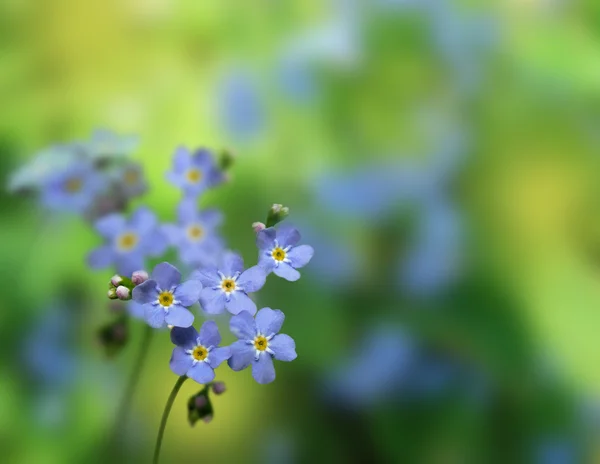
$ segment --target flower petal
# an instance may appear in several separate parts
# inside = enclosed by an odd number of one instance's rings
[[[158,256],[163,254],[166,249],[169,245],[167,236],[159,229],[156,229],[149,232],[143,236],[142,243],[139,247],[146,253],[151,256]]]
[[[215,377],[214,371],[208,363],[202,362],[198,362],[187,371],[187,376],[201,384],[205,384],[212,381]]]
[[[275,228],[272,227],[261,230],[263,231],[258,232],[256,240],[256,244],[259,250],[262,251],[270,250],[274,247],[274,243],[277,233]]]
[[[159,292],[158,290],[156,281],[150,279],[137,286],[133,288],[132,296],[133,300],[141,304],[147,304],[155,302],[157,300]]]
[[[284,313],[279,310],[274,310],[267,307],[260,310],[256,316],[256,325],[258,332],[266,336],[277,334],[281,330],[285,317]]]
[[[184,240],[184,236],[183,232],[180,227],[174,224],[165,224],[160,227],[160,230],[167,240],[170,245],[177,245]]]
[[[220,290],[209,287],[205,287],[201,292],[199,300],[203,310],[209,314],[219,314],[223,312],[225,308],[225,294]]]
[[[242,287],[246,293],[250,293],[255,292],[261,289],[264,285],[266,281],[266,273],[264,269],[258,266],[253,266],[242,273],[238,279],[236,283]]]
[[[239,340],[230,345],[231,356],[228,361],[228,364],[232,370],[237,371],[242,370],[246,368],[254,361],[255,351],[252,345],[247,344],[244,340]]]
[[[178,346],[173,349],[173,352],[170,361],[170,367],[173,373],[177,375],[185,375],[192,366],[193,364],[193,358],[180,347]]]
[[[191,156],[189,150],[183,146],[178,146],[173,156],[173,161],[174,171],[179,173],[184,171],[190,164],[191,160]]]
[[[231,351],[230,347],[218,347],[210,351],[209,358],[209,364],[213,369],[218,367],[221,363],[225,361],[231,357]]]
[[[217,268],[204,268],[195,271],[190,274],[190,279],[199,280],[204,287],[211,287],[219,284],[221,280],[217,273]]]
[[[109,267],[115,260],[115,256],[112,247],[108,246],[102,246],[97,248],[88,254],[87,261],[91,268],[95,269],[99,269]]]
[[[120,214],[114,213],[103,217],[97,220],[94,225],[96,229],[100,235],[107,239],[112,239],[121,233],[125,229],[126,225],[126,220],[124,216]]]
[[[299,245],[301,246],[294,247],[289,251],[288,256],[291,266],[296,269],[305,266],[311,259],[314,253],[314,249],[308,245]]]
[[[283,247],[292,246],[296,245],[300,239],[300,234],[296,228],[288,224],[283,224],[278,227],[277,233],[277,238],[279,246]]]
[[[165,317],[165,322],[169,325],[186,328],[192,325],[194,320],[194,315],[188,310],[182,306],[178,305],[172,305],[169,310]]]
[[[276,275],[285,279],[289,281],[297,281],[300,277],[300,273],[285,262],[281,262],[278,266],[273,269],[273,271]]]
[[[233,276],[237,272],[242,272],[244,267],[242,256],[237,253],[231,252],[226,252],[223,257],[222,265],[220,271],[226,276]]]
[[[259,356],[259,360],[252,363],[252,375],[255,380],[260,384],[265,384],[273,382],[275,379],[275,371],[272,358],[268,353],[264,352]]]
[[[193,326],[190,326],[185,328],[181,327],[175,327],[171,330],[170,334],[170,338],[173,344],[182,347],[189,349],[193,348],[196,344],[198,333]]]
[[[161,305],[154,305],[146,304],[145,307],[145,320],[151,327],[159,329],[166,327],[165,316],[165,312]]]
[[[230,331],[238,338],[244,340],[250,340],[254,339],[257,333],[257,329],[255,320],[250,313],[244,311],[239,314],[231,318],[230,323]]]
[[[243,312],[247,312],[253,316],[256,312],[257,308],[255,303],[243,292],[236,291],[232,293],[229,301],[225,301],[225,307],[230,313],[235,315],[239,314]]]
[[[223,213],[217,209],[211,208],[200,212],[198,216],[202,223],[206,225],[208,228],[213,229],[219,226],[223,221]]]
[[[285,334],[278,334],[269,341],[268,346],[274,353],[275,359],[282,361],[291,361],[296,359],[297,355],[295,349],[295,341],[289,336]]]
[[[197,204],[197,200],[194,198],[184,198],[179,204],[177,208],[177,215],[179,224],[183,225],[194,221],[197,215],[198,208]]]
[[[152,279],[155,280],[158,286],[162,290],[169,290],[175,286],[177,286],[181,280],[181,273],[172,265],[166,262],[156,265],[152,273]]]
[[[195,303],[199,300],[202,289],[202,285],[200,281],[196,280],[189,280],[178,286],[175,290],[174,295],[175,299],[179,301],[182,306],[189,307]]]
[[[127,276],[130,275],[137,270],[144,269],[144,255],[139,250],[135,250],[129,253],[119,254],[115,255],[116,267],[117,271],[119,274]]]
[[[201,344],[206,347],[217,346],[221,343],[221,336],[219,332],[217,324],[213,321],[207,321],[201,326],[200,333],[198,338]]]
[[[155,215],[149,208],[145,207],[139,207],[132,215],[130,221],[130,226],[142,235],[152,231],[157,225],[157,220]]]

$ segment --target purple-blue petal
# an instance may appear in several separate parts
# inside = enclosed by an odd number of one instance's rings
[[[285,319],[285,316],[283,312],[279,310],[274,310],[267,307],[261,309],[256,316],[256,327],[261,334],[268,336],[276,334],[280,331]]]
[[[308,245],[299,245],[301,246],[294,247],[290,250],[287,256],[290,260],[291,266],[296,269],[300,268],[306,265],[311,259],[314,253],[314,249]]]
[[[160,230],[170,245],[177,245],[182,242],[184,238],[184,234],[180,227],[176,225],[172,224],[165,224],[161,226]]]
[[[154,305],[148,304],[144,306],[145,308],[145,320],[151,327],[159,329],[159,328],[163,328],[167,325],[165,321],[165,312],[161,305]]]
[[[297,281],[300,277],[300,273],[285,262],[281,262],[280,264],[273,269],[273,271],[276,275],[285,279],[289,281]]]
[[[242,340],[253,340],[257,333],[257,329],[255,320],[249,312],[244,311],[237,315],[232,317],[230,321],[230,331],[238,338]]]
[[[126,226],[126,220],[123,215],[114,213],[115,214],[110,214],[99,219],[95,223],[95,227],[99,234],[105,238],[110,240],[122,233]]]
[[[192,366],[193,364],[193,358],[180,347],[178,346],[173,349],[172,355],[170,361],[170,367],[173,373],[177,375],[185,375]]]
[[[179,301],[182,306],[188,307],[194,304],[199,300],[202,289],[202,285],[200,281],[196,280],[188,280],[182,284],[177,286],[174,293],[174,296],[177,301]]]
[[[237,280],[237,284],[243,288],[246,293],[250,293],[255,292],[261,289],[264,285],[266,281],[266,271],[262,268],[258,266],[253,266],[242,273]]]
[[[237,371],[243,370],[249,366],[254,361],[255,351],[254,347],[242,340],[238,340],[231,345],[230,344],[231,356],[228,361],[228,364],[232,370]]]
[[[167,236],[163,232],[163,231],[157,228],[157,229],[149,231],[146,235],[143,236],[141,247],[144,252],[148,255],[153,256],[157,256],[162,255],[169,245]]]
[[[210,314],[219,314],[223,312],[225,308],[225,303],[226,301],[224,293],[219,289],[214,289],[210,287],[205,287],[201,292],[199,300],[202,307],[204,311]]]
[[[275,228],[271,227],[261,231],[257,233],[256,244],[260,251],[264,251],[272,249],[274,246],[274,242],[277,235]]]
[[[194,271],[190,276],[190,279],[199,280],[204,287],[210,287],[214,286],[219,285],[221,279],[217,273],[216,268],[211,268],[209,269],[205,268]]]
[[[185,327],[175,327],[171,330],[170,334],[170,338],[173,344],[184,348],[191,349],[196,346],[196,342],[198,337],[198,333],[193,326]]]
[[[169,325],[177,327],[188,327],[192,325],[194,320],[194,315],[187,309],[179,305],[175,304],[170,306],[169,310],[165,317],[165,322]]]
[[[231,351],[230,347],[218,347],[210,351],[209,357],[209,362],[210,366],[214,369],[218,367],[221,363],[227,360],[231,357]]]
[[[295,341],[289,336],[285,334],[278,334],[269,341],[268,346],[274,353],[275,359],[282,361],[290,361],[294,360],[297,356],[295,349]]]
[[[184,198],[179,204],[177,208],[177,215],[179,224],[182,225],[188,224],[196,219],[198,210],[197,201],[195,198]]]
[[[143,207],[139,207],[132,215],[129,222],[132,229],[136,230],[141,236],[152,231],[157,225],[157,220],[155,215],[149,208]]]
[[[127,311],[131,316],[136,318],[139,319],[144,319],[145,315],[145,305],[139,303],[133,300],[130,300],[127,305]]]
[[[223,214],[220,210],[214,209],[207,209],[200,212],[198,216],[202,223],[207,227],[213,229],[219,226],[223,221]]]
[[[150,279],[137,286],[133,290],[132,295],[132,299],[138,303],[143,304],[147,304],[155,302],[157,300],[159,292],[158,290],[156,281]]]
[[[189,150],[183,146],[178,146],[173,156],[173,163],[174,171],[179,173],[183,171],[188,168],[191,162],[191,156]]]
[[[87,261],[91,268],[95,269],[99,269],[108,267],[115,262],[115,255],[112,247],[108,246],[102,246],[97,248],[88,254]]]
[[[273,382],[275,379],[275,371],[272,358],[268,353],[264,352],[259,356],[259,360],[252,363],[252,375],[255,380],[260,384],[267,384]]]
[[[299,242],[300,238],[300,234],[296,228],[288,224],[281,224],[278,229],[276,237],[278,241],[279,246],[284,247],[291,246],[295,246]]]
[[[136,271],[144,268],[144,254],[136,249],[131,252],[127,253],[115,254],[115,263],[117,272],[122,275],[127,276],[131,275],[132,273]]]
[[[201,384],[205,384],[212,381],[215,376],[214,370],[210,366],[208,363],[202,362],[198,362],[187,371],[187,376]]]
[[[232,252],[228,252],[224,254],[222,264],[220,271],[226,276],[233,276],[237,272],[242,272],[244,267],[242,256],[237,253]]]
[[[156,265],[152,273],[152,279],[155,280],[161,290],[169,290],[178,285],[181,280],[181,274],[177,268],[166,262]]]
[[[229,301],[225,301],[225,307],[231,314],[235,315],[239,314],[243,312],[247,312],[253,315],[256,313],[257,307],[255,303],[244,292],[236,291],[231,294]]]
[[[217,324],[213,321],[205,321],[202,326],[198,337],[199,343],[206,347],[217,346],[221,343],[221,336],[219,332]]]

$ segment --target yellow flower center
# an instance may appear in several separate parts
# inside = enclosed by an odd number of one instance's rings
[[[193,184],[196,184],[200,182],[202,178],[202,171],[196,168],[190,168],[186,174],[187,181]]]
[[[224,279],[221,284],[222,289],[226,292],[230,292],[234,291],[236,287],[236,282],[232,279]]]
[[[159,294],[158,299],[159,304],[160,304],[165,307],[171,306],[173,302],[173,294],[168,291],[164,291]]]
[[[192,355],[196,361],[202,361],[206,359],[208,355],[208,351],[204,346],[200,345],[197,345],[193,351]]]
[[[280,247],[276,247],[272,252],[272,257],[277,261],[284,261],[286,257],[286,251]]]
[[[127,170],[124,176],[124,180],[126,184],[131,185],[137,184],[140,178],[139,173],[133,170]]]
[[[82,190],[83,182],[78,178],[74,177],[69,179],[65,182],[64,187],[68,193],[76,193]]]
[[[193,241],[197,241],[201,239],[204,234],[204,232],[203,228],[198,225],[193,225],[188,228],[187,233],[188,233],[188,237]]]
[[[139,240],[137,234],[130,232],[121,235],[118,241],[118,245],[121,250],[127,251],[133,249],[137,244]]]
[[[256,349],[257,350],[261,351],[265,351],[266,350],[268,346],[268,342],[266,338],[266,337],[262,336],[257,336],[254,340],[254,345]]]

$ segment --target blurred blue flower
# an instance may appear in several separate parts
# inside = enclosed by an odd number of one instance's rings
[[[308,264],[314,253],[313,247],[306,245],[295,246],[300,239],[300,234],[297,229],[283,223],[278,229],[271,227],[260,231],[257,235],[256,241],[259,251],[259,266],[267,272],[273,272],[278,276],[290,281],[297,281],[300,277],[300,273],[296,270]]]
[[[126,309],[129,315],[137,319],[145,320],[145,304],[139,303],[132,299],[132,300],[128,301],[126,305]]]
[[[217,234],[216,229],[221,223],[223,219],[222,213],[215,209],[210,209],[198,211],[195,200],[183,199],[178,208],[178,224],[166,224],[161,227],[170,244],[177,247],[180,261],[186,264],[198,267],[215,266],[224,250],[224,243],[221,237]]]
[[[134,271],[144,269],[145,265],[145,259],[150,256],[157,256],[163,253],[167,245],[166,237],[159,231],[156,217],[148,208],[139,207],[128,220],[123,215],[114,213],[97,220],[94,227],[105,240],[106,244],[92,251],[88,256],[88,261],[91,267],[95,269],[107,267],[114,264],[118,273],[122,275],[131,275]]]
[[[259,92],[258,85],[254,78],[249,73],[239,70],[234,70],[224,77],[219,84],[217,93],[218,115],[224,129],[231,135],[239,139],[247,139],[255,137],[263,131],[265,124],[265,110],[263,100]]]
[[[42,188],[42,203],[47,207],[53,210],[82,213],[92,206],[93,202],[103,189],[104,183],[104,179],[94,168],[92,164],[84,160],[80,160],[73,163],[63,170],[57,171],[47,177],[43,183]]]
[[[148,185],[141,164],[137,163],[128,163],[123,166],[120,166],[115,174],[114,180],[119,191],[126,199],[128,199],[143,195],[147,191]]]
[[[179,327],[188,327],[192,325],[194,318],[193,314],[186,308],[192,305],[198,301],[202,287],[201,283],[197,280],[191,279],[181,284],[181,274],[175,267],[168,263],[164,262],[157,265],[154,269],[150,279],[135,287],[132,294],[135,302],[145,305],[145,320],[152,328],[162,328],[168,325]]]
[[[231,354],[230,347],[219,347],[221,338],[217,325],[214,321],[206,321],[202,326],[199,333],[191,326],[187,328],[175,327],[171,330],[170,339],[175,345],[170,362],[170,368],[177,375],[186,375],[202,385],[212,381],[215,376],[214,370],[223,362],[230,358]]]
[[[192,155],[186,147],[180,147],[176,149],[173,159],[173,170],[166,175],[169,181],[183,190],[186,196],[191,197],[197,196],[209,188],[214,187],[224,181],[223,173],[219,170],[212,154],[208,149],[198,149]]]
[[[248,312],[253,315],[256,313],[256,304],[249,298],[248,293],[256,292],[262,288],[266,280],[266,272],[257,265],[244,271],[243,258],[238,254],[229,252],[224,254],[221,265],[217,268],[209,267],[198,270],[192,273],[191,278],[200,280],[204,287],[200,296],[200,304],[205,311],[210,314],[221,314],[225,309],[234,315],[243,312]]]
[[[260,384],[270,383],[275,380],[275,371],[273,363],[273,359],[281,361],[291,361],[297,358],[294,340],[287,335],[279,333],[284,321],[285,315],[279,310],[273,310],[269,308],[263,308],[257,314],[255,319],[248,312],[242,312],[230,319],[230,330],[239,339],[231,345],[231,357],[228,362],[229,366],[235,371],[240,371],[251,365],[253,378]]]

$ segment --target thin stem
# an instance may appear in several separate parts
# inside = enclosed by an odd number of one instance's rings
[[[184,374],[183,376],[179,377],[172,390],[170,394],[164,409],[159,429],[154,453],[153,462],[154,464],[158,463],[162,442],[164,433],[166,426],[167,421],[173,404],[176,397],[181,387],[187,378]]]
[[[127,384],[126,389],[118,408],[114,426],[113,429],[113,439],[110,441],[113,442],[119,434],[119,432],[124,425],[127,418],[129,410],[131,406],[131,401],[141,374],[154,330],[151,326],[146,326],[144,332],[143,338],[131,372]]]

